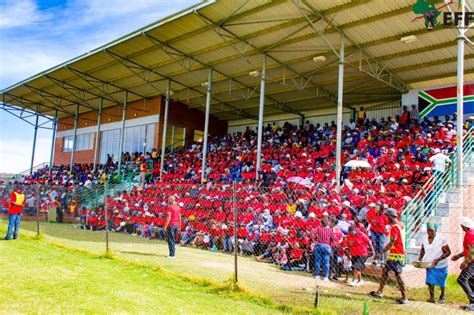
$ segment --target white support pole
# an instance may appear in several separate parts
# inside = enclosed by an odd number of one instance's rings
[[[36,116],[34,131],[34,135],[33,142],[31,159],[30,168],[30,176],[33,172],[33,171],[35,152],[36,145],[38,126],[39,120],[39,116],[37,113]]]
[[[340,35],[340,42],[339,63],[338,86],[337,111],[337,119],[336,152],[336,177],[336,188],[339,193],[341,186],[341,173],[342,169],[341,162],[342,136],[342,132],[343,104],[343,92],[344,70],[344,35],[342,32]]]
[[[71,155],[70,168],[70,172],[72,173],[74,165],[75,152],[77,140],[77,127],[79,111],[79,105],[76,105],[76,109],[74,122],[73,139]]]
[[[128,91],[125,91],[123,108],[122,115],[121,130],[119,146],[118,159],[118,168],[119,174],[122,174],[121,168],[122,164],[122,159],[123,147],[125,131],[125,125],[127,108],[128,96]]]
[[[54,151],[56,139],[56,135],[57,123],[58,110],[56,110],[52,126],[53,131],[52,135],[52,139],[50,155],[50,159],[48,169],[48,176],[51,176],[52,166],[54,162]]]
[[[265,101],[265,90],[266,68],[266,56],[264,53],[262,63],[261,80],[260,89],[259,108],[258,127],[257,150],[256,173],[256,180],[260,179],[259,178],[259,174],[261,167],[261,150],[262,146],[263,128],[263,121]]]
[[[94,154],[94,159],[93,164],[94,162],[93,169],[95,173],[98,161],[99,143],[100,138],[101,118],[102,114],[103,102],[103,98],[101,97],[100,99],[98,116],[97,121],[97,127],[95,139]]]
[[[165,98],[165,108],[163,125],[162,142],[161,150],[160,163],[160,180],[162,180],[162,176],[164,167],[165,156],[166,150],[166,139],[167,129],[168,117],[170,98],[170,84],[171,84],[170,80],[168,80]]]
[[[175,152],[174,151],[175,135],[175,128],[174,123],[171,127],[171,153]]]
[[[209,69],[209,70],[207,86],[206,109],[205,114],[205,121],[204,132],[203,145],[202,160],[201,181],[204,182],[205,178],[205,173],[207,161],[208,139],[208,130],[210,110],[210,106],[212,95],[212,77],[213,73],[212,72],[212,68]]]
[[[457,134],[457,185],[459,192],[459,198],[460,216],[463,216],[463,186],[462,188],[463,180],[463,143],[464,105],[464,50],[465,32],[463,28],[465,13],[465,5],[462,1],[462,7],[463,19],[459,22],[458,29],[458,40],[457,63]]]

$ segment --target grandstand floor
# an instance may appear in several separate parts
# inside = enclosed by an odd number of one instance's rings
[[[221,283],[231,278],[233,271],[233,256],[227,254],[217,253],[197,249],[177,247],[177,260],[167,260],[167,246],[162,241],[146,240],[124,234],[110,233],[110,245],[115,256],[126,260],[139,262],[147,265],[158,266],[166,270],[195,277],[208,279]],[[456,286],[454,278],[450,278],[447,294],[447,301],[453,304],[445,306],[435,305],[422,302],[412,302],[408,305],[402,306],[395,305],[393,300],[399,296],[395,287],[387,288],[385,294],[386,298],[382,301],[370,299],[366,293],[376,288],[376,284],[367,282],[365,286],[358,288],[348,288],[345,284],[339,283],[320,284],[321,288],[320,309],[332,311],[339,313],[359,313],[362,309],[364,302],[368,302],[370,310],[379,313],[410,313],[410,311],[427,314],[438,311],[447,311],[451,313],[457,310],[457,304],[462,304],[460,288]],[[276,266],[257,262],[253,259],[248,257],[239,257],[239,283],[250,292],[270,296],[279,302],[309,307],[313,304],[316,284],[314,279],[306,273],[280,271]],[[53,242],[99,254],[103,253],[105,248],[104,241],[105,237],[103,232],[94,232],[75,229],[71,224],[41,223],[41,228],[46,240]],[[427,292],[425,288],[410,290],[409,298],[419,301],[425,301]],[[23,229],[34,231],[36,227],[35,222],[23,222]],[[343,286],[345,290],[337,290]]]

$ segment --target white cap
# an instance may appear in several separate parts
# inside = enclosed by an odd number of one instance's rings
[[[407,179],[403,179],[402,182],[404,183],[408,183],[408,180]]]
[[[391,182],[395,182],[395,178],[394,177],[390,177],[389,180]]]
[[[308,216],[311,218],[315,218],[316,217],[315,213],[311,212],[311,214],[310,212]]]
[[[471,218],[467,217],[462,217],[460,221],[461,226],[463,226],[469,229],[473,229],[474,227],[474,222]]]
[[[295,216],[296,217],[302,218],[303,216],[301,211],[296,211]]]
[[[343,202],[343,206],[344,205],[348,207],[350,207],[350,205],[351,205],[349,201],[348,202],[347,200]]]
[[[227,229],[227,225],[226,224],[222,224],[222,229]]]
[[[266,214],[270,214],[270,210],[269,209],[265,209],[264,212]]]
[[[178,205],[180,206],[178,207],[183,207],[184,205],[183,201],[182,203],[181,201]]]
[[[435,148],[434,151],[434,153],[440,153],[440,149],[439,148]]]
[[[325,212],[324,211],[323,216],[328,216],[329,215],[328,212]]]
[[[372,202],[372,203],[369,204],[369,207],[375,207],[376,205],[376,204]]]

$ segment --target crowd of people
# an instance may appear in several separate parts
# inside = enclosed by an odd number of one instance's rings
[[[207,165],[202,183],[202,145],[198,142],[176,150],[165,158],[164,171],[160,182],[157,154],[136,155],[132,160],[141,171],[146,169],[145,157],[155,160],[151,178],[141,177],[141,183],[128,192],[120,192],[106,201],[109,211],[107,223],[103,207],[77,209],[81,219],[79,227],[94,230],[107,229],[111,231],[128,233],[145,238],[161,238],[170,240],[168,207],[169,197],[173,197],[173,204],[182,209],[178,227],[172,233],[180,245],[204,248],[214,251],[232,252],[236,243],[240,254],[256,255],[256,260],[278,264],[283,270],[305,270],[324,281],[337,278],[350,270],[354,271],[353,281],[347,282],[354,287],[363,285],[361,274],[370,256],[374,265],[382,264],[387,272],[394,271],[402,289],[401,303],[407,302],[400,275],[406,251],[400,236],[403,225],[398,221],[407,204],[416,193],[429,194],[421,188],[430,178],[444,173],[451,160],[449,156],[455,152],[456,136],[456,116],[450,117],[418,120],[417,113],[404,108],[400,116],[377,119],[366,119],[364,112],[343,128],[342,165],[351,160],[363,160],[369,162],[370,168],[343,167],[341,189],[337,187],[335,172],[336,123],[314,124],[307,121],[300,127],[286,122],[281,126],[276,123],[269,124],[263,129],[262,164],[256,180],[256,161],[257,131],[249,128],[226,136],[209,138]],[[93,181],[100,183],[117,168],[115,163],[108,163],[93,170],[92,165],[76,165],[72,173],[65,166],[55,166],[49,177],[47,169],[35,173],[27,181],[52,181],[59,185],[87,185]],[[299,178],[311,184],[303,186],[292,179]],[[381,296],[383,284],[373,296]],[[237,182],[234,195],[232,181]]]

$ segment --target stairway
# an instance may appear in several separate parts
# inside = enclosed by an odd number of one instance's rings
[[[454,186],[440,194],[439,203],[432,215],[428,216],[419,226],[419,230],[416,234],[416,237],[409,239],[407,243],[407,262],[410,263],[417,260],[420,252],[422,239],[427,238],[426,227],[426,223],[429,222],[437,223],[439,227],[438,229],[438,233],[446,238],[451,245],[450,239],[454,243],[458,241],[459,227],[458,221],[461,214],[459,206],[459,188]],[[466,164],[469,164],[464,170],[463,177],[464,210],[462,215],[472,216],[474,213],[465,213],[470,206],[469,202],[474,203],[474,161]]]

